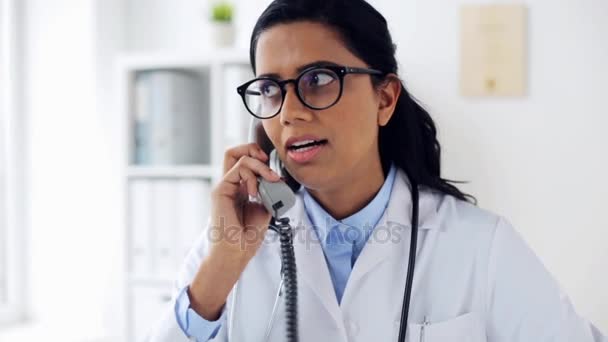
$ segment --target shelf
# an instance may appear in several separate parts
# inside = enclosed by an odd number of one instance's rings
[[[136,70],[147,69],[182,68],[199,68],[202,66],[209,66],[213,64],[220,64],[224,65],[233,64],[249,64],[249,51],[245,49],[226,48],[222,49],[216,49],[210,52],[201,52],[188,54],[178,53],[133,53],[121,55],[119,59],[120,64],[126,69]]]
[[[132,165],[127,168],[127,176],[130,178],[199,178],[212,179],[219,175],[221,171],[218,167],[207,165],[189,165],[145,166]]]
[[[244,143],[248,135],[250,118],[234,88],[253,77],[249,65],[249,50],[229,48],[210,51],[132,53],[122,54],[114,63],[117,75],[117,101],[123,122],[126,154],[122,169],[125,182],[125,200],[124,235],[127,257],[124,263],[127,306],[127,315],[130,322],[126,332],[130,341],[144,335],[143,328],[162,314],[168,304],[181,260],[201,233],[201,228],[208,224],[212,188],[222,177],[224,152],[227,148]],[[207,137],[205,141],[189,140],[185,128],[196,127],[198,135]],[[166,71],[180,71],[175,74],[193,76],[195,82],[186,81],[186,77],[176,77],[166,80],[162,77]],[[192,107],[205,118],[199,121],[192,114]],[[189,157],[184,148],[197,147]],[[157,119],[156,126],[144,124],[152,122],[151,118]],[[187,89],[195,89],[194,96]],[[166,141],[172,141],[171,149]]]

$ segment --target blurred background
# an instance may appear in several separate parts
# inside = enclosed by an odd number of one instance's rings
[[[248,118],[234,87],[252,76],[248,63],[248,39],[255,21],[269,0],[234,0],[227,6],[204,0],[0,0],[0,341],[139,341],[171,298],[171,281],[185,252],[207,216],[209,189],[217,179],[224,148],[246,141]],[[606,214],[608,193],[608,106],[606,99],[608,72],[608,3],[604,0],[531,0],[519,2],[432,0],[369,0],[389,21],[405,85],[426,107],[436,121],[443,150],[443,177],[469,182],[460,188],[476,196],[481,206],[507,217],[531,246],[571,298],[578,312],[608,334],[608,218]],[[464,10],[468,5],[515,4],[517,8],[505,22],[509,60],[489,61],[477,56],[495,32],[465,32],[481,16]],[[504,92],[495,84],[510,74],[518,75]],[[498,74],[483,80],[497,68]]]

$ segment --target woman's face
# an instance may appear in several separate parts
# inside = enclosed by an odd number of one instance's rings
[[[270,119],[263,120],[263,126],[289,173],[301,184],[310,189],[323,191],[349,184],[356,177],[365,177],[365,173],[379,165],[378,136],[379,124],[386,124],[391,115],[379,110],[382,106],[382,96],[374,89],[369,75],[361,74],[347,74],[344,79],[343,92],[339,101],[330,108],[322,110],[313,110],[303,105],[296,95],[293,82],[287,85],[287,91],[281,111],[278,115]],[[341,66],[368,67],[364,62],[347,49],[337,33],[323,24],[308,22],[296,22],[276,25],[261,34],[257,43],[256,58],[256,69],[258,76],[271,75],[281,80],[295,78],[299,75],[298,70],[307,65],[318,62],[330,62]],[[322,140],[326,142],[306,151],[298,151],[288,147],[288,139]]]

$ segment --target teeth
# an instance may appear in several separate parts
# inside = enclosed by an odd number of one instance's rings
[[[292,147],[296,147],[307,144],[315,142],[315,140],[306,140],[304,141],[300,141],[295,143],[290,146]]]
[[[295,151],[298,152],[304,152],[312,149],[317,147],[319,145],[313,145],[315,146],[310,146],[302,148],[299,148]]]

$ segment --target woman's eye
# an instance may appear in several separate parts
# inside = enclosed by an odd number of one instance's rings
[[[261,89],[260,89],[263,96],[268,97],[272,97],[277,95],[279,91],[279,87],[275,84],[271,83],[266,84],[262,85]]]
[[[314,72],[308,77],[307,78],[307,85],[311,87],[319,87],[327,85],[334,81],[335,79],[332,75],[325,72]]]

